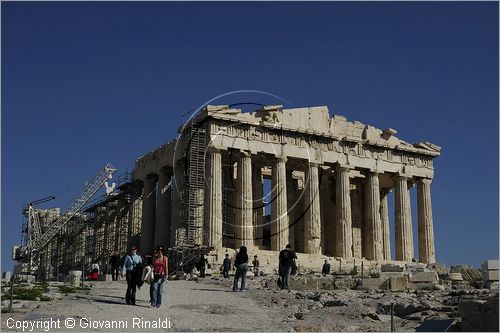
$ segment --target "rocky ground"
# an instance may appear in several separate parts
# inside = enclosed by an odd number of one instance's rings
[[[76,319],[77,323],[75,330],[83,331],[96,330],[108,330],[100,328],[78,327],[78,321],[85,318],[97,323],[112,320],[127,320],[129,325],[126,329],[109,329],[117,331],[272,331],[390,331],[391,325],[390,309],[392,302],[394,311],[394,323],[396,331],[416,331],[424,329],[430,323],[445,325],[455,319],[450,331],[481,330],[477,323],[488,322],[495,318],[498,331],[498,292],[484,289],[438,290],[422,290],[411,292],[370,291],[353,290],[345,288],[328,290],[311,288],[311,284],[301,287],[295,283],[295,287],[309,290],[280,291],[273,276],[249,277],[248,292],[231,292],[232,279],[209,278],[187,281],[183,280],[169,281],[164,293],[165,301],[160,309],[150,308],[148,303],[149,297],[147,284],[138,293],[136,306],[126,305],[123,298],[126,286],[124,282],[95,282],[90,290],[65,290],[52,285],[44,295],[55,298],[50,301],[18,301],[13,314],[2,314],[2,330],[17,330],[7,327],[7,320],[30,321],[51,318],[64,320],[69,317]],[[148,321],[169,318],[171,329],[144,329],[131,327],[133,316]],[[59,330],[68,331],[63,325]],[[312,283],[319,288],[323,285]],[[2,305],[6,305],[4,297]]]
[[[396,331],[414,331],[420,328],[424,322],[442,321],[450,319],[455,321],[449,330],[461,330],[461,317],[459,305],[467,301],[483,303],[492,300],[492,303],[498,303],[498,292],[484,289],[454,290],[422,290],[411,292],[368,291],[344,289],[340,290],[292,290],[291,292],[279,290],[273,277],[259,277],[250,281],[249,296],[257,302],[259,307],[267,309],[268,314],[276,320],[287,324],[288,329],[299,331],[390,331],[391,325],[391,303],[393,304],[394,324]],[[209,282],[229,288],[230,281],[219,279],[214,279]],[[492,315],[498,323],[498,304],[495,311]],[[434,323],[438,326],[446,325],[446,322]]]

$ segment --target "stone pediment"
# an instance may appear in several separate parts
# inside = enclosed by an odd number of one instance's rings
[[[202,113],[203,117],[209,117],[269,127],[278,128],[294,132],[304,133],[335,138],[339,140],[343,140],[409,151],[425,153],[435,156],[439,155],[441,147],[428,142],[422,142],[411,144],[396,137],[397,131],[391,128],[381,130],[375,127],[356,121],[352,122],[348,121],[346,117],[339,115],[329,116],[329,111],[327,106],[322,106],[298,108],[284,109],[282,105],[275,105],[265,106],[255,112],[245,113],[238,109],[231,108],[227,105],[216,105],[218,106],[207,105]]]

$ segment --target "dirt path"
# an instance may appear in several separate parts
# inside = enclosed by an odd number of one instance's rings
[[[164,292],[164,300],[161,308],[150,308],[149,303],[149,285],[144,285],[137,293],[137,306],[126,305],[124,301],[126,286],[125,282],[96,282],[91,291],[74,293],[69,295],[63,299],[49,302],[42,302],[38,308],[26,313],[2,314],[2,330],[23,330],[11,327],[17,323],[32,323],[42,320],[47,324],[47,320],[52,319],[54,323],[59,319],[59,324],[52,324],[50,331],[139,331],[212,331],[282,331],[287,329],[279,323],[275,323],[272,318],[251,299],[247,293],[234,293],[225,287],[189,281],[169,281]],[[66,321],[68,317],[74,319],[75,327],[69,330]],[[105,325],[114,325],[114,328],[107,329]],[[163,323],[163,327],[157,328],[158,322]],[[110,322],[120,320],[122,324]],[[43,327],[38,327],[37,331],[43,331]],[[73,323],[70,318],[69,326]]]

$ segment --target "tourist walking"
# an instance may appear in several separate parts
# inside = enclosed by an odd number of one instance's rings
[[[204,278],[205,278],[205,272],[208,261],[205,257],[204,254],[201,254],[200,258],[196,265],[197,270],[199,271],[199,277]]]
[[[112,255],[110,257],[109,264],[111,268],[112,281],[117,281],[118,279],[120,263],[120,258],[118,254],[118,252],[114,251]]]
[[[279,273],[281,281],[281,289],[285,289],[289,290],[288,282],[292,267],[294,264],[294,260],[296,256],[295,252],[292,250],[292,246],[289,244],[287,244],[284,250],[279,253]]]
[[[257,255],[254,255],[254,260],[252,261],[253,269],[254,276],[257,277],[259,274],[259,268],[260,264]]]
[[[244,291],[246,287],[246,274],[248,270],[248,258],[247,249],[245,246],[241,246],[239,251],[236,255],[235,261],[234,265],[236,269],[235,275],[233,283],[233,292],[237,291],[238,287],[238,281],[241,276],[241,282],[240,291]]]
[[[159,308],[162,302],[162,293],[165,282],[168,278],[168,257],[164,253],[163,247],[157,247],[155,254],[152,261],[153,271],[153,278],[151,282],[150,289],[150,300],[151,306]]]
[[[331,267],[329,262],[325,258],[325,262],[322,268],[322,272],[323,276],[325,276],[330,273],[330,271]]]
[[[137,246],[132,246],[130,253],[125,257],[122,274],[126,276],[127,286],[126,297],[126,303],[128,304],[135,305],[136,299],[136,291],[138,283],[140,278],[136,272],[136,270],[140,267],[142,275],[142,260],[141,256],[137,254]]]
[[[229,254],[226,253],[225,255],[225,259],[223,261],[223,276],[224,278],[228,278],[229,277],[229,273],[231,265],[231,259],[229,258]]]

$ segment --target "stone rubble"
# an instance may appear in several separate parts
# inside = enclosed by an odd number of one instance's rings
[[[293,330],[324,331],[341,331],[347,329],[357,331],[388,331],[390,327],[391,304],[393,304],[393,309],[397,331],[414,331],[425,322],[436,320],[455,320],[451,330],[456,331],[480,327],[490,329],[490,324],[481,326],[481,321],[477,319],[486,314],[484,318],[495,317],[496,328],[498,332],[498,290],[476,289],[468,284],[469,289],[458,289],[451,285],[441,284],[437,272],[418,272],[410,274],[416,282],[412,283],[407,275],[389,277],[389,290],[375,289],[371,290],[363,289],[363,285],[366,281],[375,280],[379,282],[381,278],[365,278],[361,280],[352,276],[332,276],[320,277],[312,275],[290,277],[291,292],[278,290],[275,274],[256,278],[249,277],[249,295],[262,306],[268,309],[271,315],[281,318],[283,322],[292,323]],[[214,278],[209,282],[230,286],[232,279]],[[421,290],[412,288],[412,284],[427,283],[436,287]],[[325,289],[316,287],[327,285]],[[447,282],[451,281],[449,276]]]

